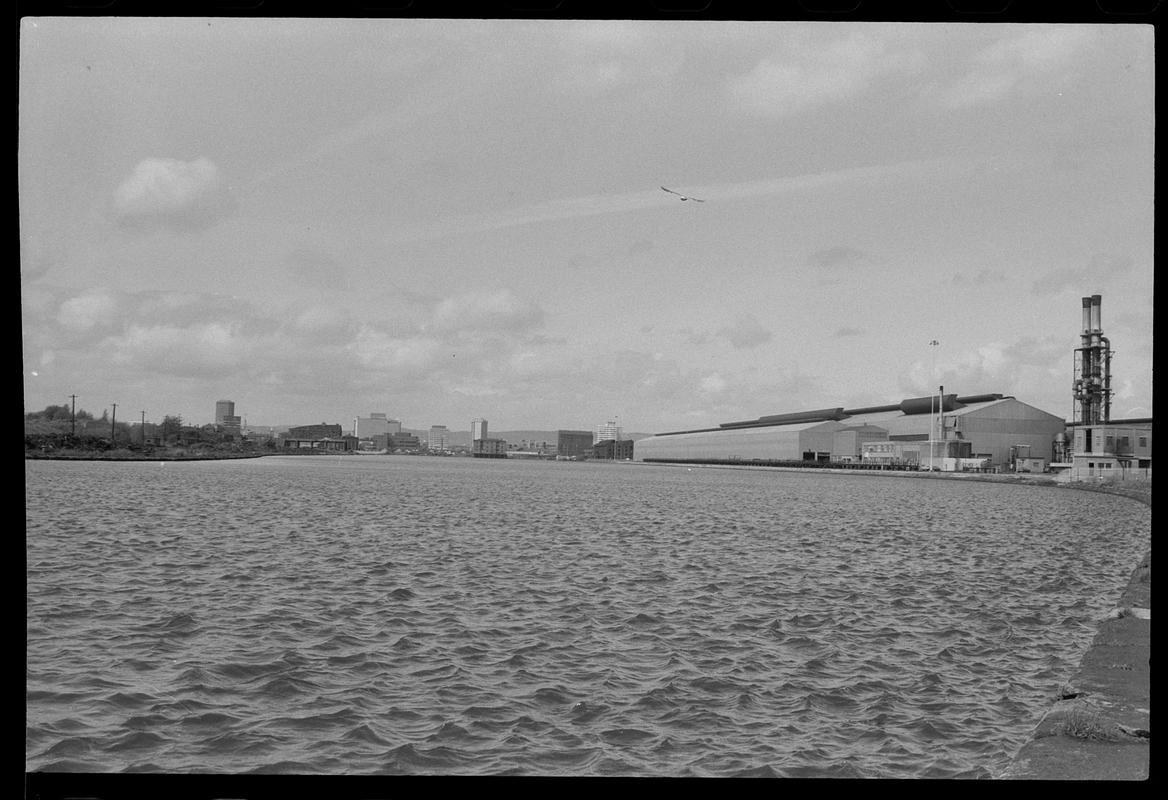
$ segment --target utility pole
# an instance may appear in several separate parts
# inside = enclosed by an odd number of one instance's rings
[[[930,403],[931,407],[929,420],[930,424],[929,439],[929,471],[932,472],[934,465],[934,443],[935,421],[933,409],[934,405],[933,401],[934,397],[930,393]],[[940,343],[934,339],[928,343],[932,349],[932,362],[931,379],[935,380],[935,374],[936,348]]]
[[[76,395],[70,395],[71,399],[71,436],[75,436],[75,405]]]
[[[117,404],[113,402],[112,406],[113,410],[111,417],[111,444],[115,443],[116,433],[116,412]]]
[[[938,388],[938,437],[940,441],[941,459],[948,458],[948,452],[945,443],[944,416],[944,389],[942,384]],[[942,469],[944,469],[944,460],[942,460]]]

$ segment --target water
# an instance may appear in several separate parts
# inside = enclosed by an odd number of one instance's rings
[[[1060,489],[887,477],[611,464],[406,457],[273,457],[258,460],[178,463],[26,461],[27,585],[26,769],[47,771],[368,774],[985,778],[1004,770],[1071,673],[1150,542],[1150,511],[1132,500]]]

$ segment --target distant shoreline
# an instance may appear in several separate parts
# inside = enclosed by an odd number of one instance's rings
[[[981,473],[898,470],[863,470],[835,469],[828,467],[807,468],[737,464],[687,464],[682,462],[666,463],[634,462],[617,462],[620,463],[690,469],[719,469],[787,472],[822,475],[859,475],[913,479],[979,482],[1031,486],[1046,486],[1125,496],[1151,506],[1151,479],[1132,479],[1124,481],[1108,480],[1076,480],[1045,473]]]
[[[786,472],[823,475],[865,475],[916,479],[968,481],[1017,485],[1058,487],[1126,496],[1151,506],[1151,481],[1139,479],[1124,481],[1093,481],[1071,480],[1044,473],[954,473],[902,470],[867,470],[833,469],[829,467],[806,468],[741,464],[719,464],[653,463],[634,461],[614,461],[602,459],[588,459],[577,463],[587,463],[693,469],[717,469]],[[96,461],[199,461],[253,459],[257,458],[302,455],[298,453],[198,454],[138,455],[126,453],[114,455],[81,453],[68,455],[26,452],[25,460]],[[356,455],[348,453],[314,453],[304,455]]]
[[[235,460],[260,458],[270,454],[234,454],[212,455],[201,454],[197,455],[176,454],[162,455],[113,455],[91,454],[63,455],[59,454],[25,453],[25,460],[91,461],[191,461]]]

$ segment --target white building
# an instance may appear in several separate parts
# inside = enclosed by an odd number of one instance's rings
[[[611,420],[597,427],[594,439],[593,444],[606,440],[621,440],[621,434],[620,427],[616,422]]]
[[[488,423],[486,419],[476,418],[471,421],[471,438],[472,442],[487,439],[488,437]]]
[[[444,425],[433,425],[430,429],[428,437],[428,448],[431,450],[437,450],[441,451],[449,449],[449,442],[450,440],[448,428]]]
[[[358,439],[365,440],[371,439],[376,436],[397,433],[401,433],[401,421],[393,419],[389,419],[385,413],[371,412],[369,416],[364,418],[360,417],[355,418],[353,433]]]

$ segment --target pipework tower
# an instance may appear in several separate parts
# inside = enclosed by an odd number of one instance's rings
[[[1075,373],[1073,387],[1073,394],[1075,402],[1075,424],[1094,425],[1109,422],[1111,397],[1110,376],[1111,353],[1109,340],[1102,334],[1101,321],[1101,294],[1082,298],[1082,327],[1080,347],[1075,349]]]

